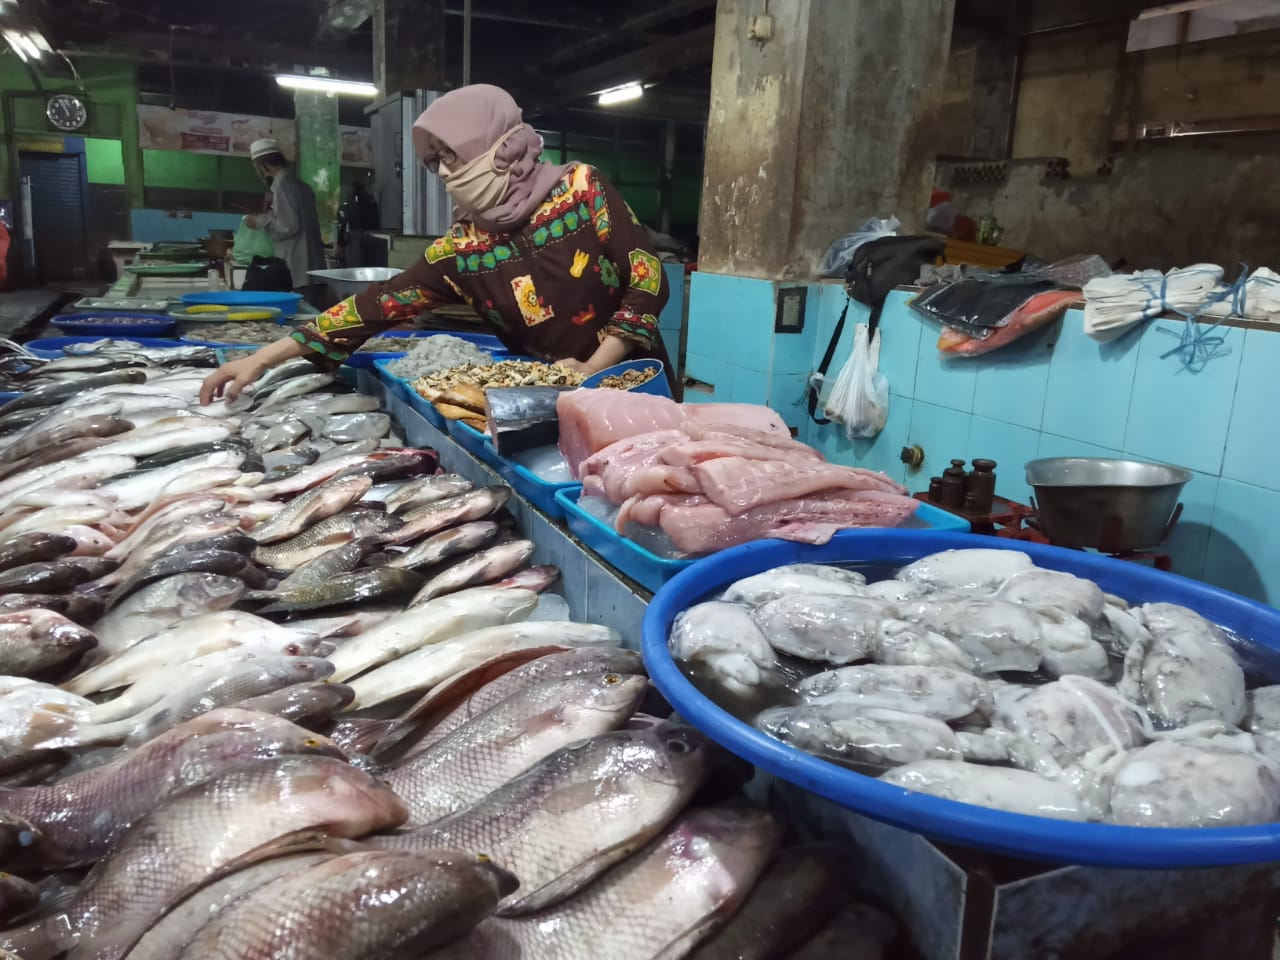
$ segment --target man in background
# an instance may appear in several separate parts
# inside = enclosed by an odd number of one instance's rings
[[[273,242],[276,256],[287,265],[293,289],[310,299],[325,287],[308,276],[308,271],[325,269],[324,246],[319,225],[314,191],[294,174],[275,140],[267,138],[255,141],[251,146],[250,155],[260,176],[270,183],[270,208],[266,213],[246,218],[248,226],[263,230]]]

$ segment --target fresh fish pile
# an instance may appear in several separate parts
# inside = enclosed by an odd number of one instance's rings
[[[637,712],[650,693],[641,660],[603,626],[534,618],[556,569],[529,565],[534,545],[510,532],[501,511],[511,491],[438,474],[433,453],[390,446],[376,421],[371,446],[349,438],[347,418],[381,416],[365,397],[336,392],[329,376],[295,363],[264,376],[241,401],[198,407],[194,399],[205,370],[99,348],[89,369],[59,361],[13,368],[35,388],[0,410],[0,857],[0,955],[81,960],[496,957],[543,958],[738,957],[737,945],[767,935],[778,958],[835,924],[840,861],[829,849],[776,855],[779,829],[769,814],[725,801],[740,773],[697,731]],[[759,881],[774,905],[739,911]],[[767,890],[818,890],[806,903]],[[308,457],[301,448],[327,437],[333,445]]]
[[[834,566],[795,563],[735,582],[718,598],[686,609],[673,625],[669,648],[691,676],[761,730],[800,749],[908,789],[1014,812],[1073,820],[1164,827],[1231,826],[1280,821],[1280,685],[1250,688],[1229,634],[1189,609],[1167,602],[1132,606],[1086,579],[1038,567],[1021,551],[975,549],[938,553],[901,568],[893,578],[869,583],[863,573]]]

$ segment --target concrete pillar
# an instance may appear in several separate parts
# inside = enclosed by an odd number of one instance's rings
[[[766,6],[751,0],[718,0],[700,237],[700,270],[780,281],[811,277],[829,243],[870,216],[897,214],[908,230],[922,227],[932,184],[934,153],[932,140],[938,95],[949,49],[954,0],[844,0],[798,0]]]
[[[297,122],[297,141],[298,147],[297,176],[311,187],[315,195],[320,228],[327,242],[332,242],[342,188],[340,180],[342,154],[337,96],[329,93],[305,91],[297,91],[294,97]]]
[[[374,78],[383,96],[418,90],[447,90],[450,86],[446,80],[444,66],[445,10],[444,0],[375,0],[373,22]]]
[[[965,156],[977,159],[1002,160],[1009,158],[1012,138],[1012,127],[1015,111],[1016,89],[1020,43],[1017,37],[986,35],[976,47],[968,139]]]

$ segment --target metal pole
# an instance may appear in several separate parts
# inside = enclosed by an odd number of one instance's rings
[[[462,82],[464,86],[471,84],[471,63],[472,47],[471,42],[472,20],[472,0],[464,0],[463,9],[463,59]]]

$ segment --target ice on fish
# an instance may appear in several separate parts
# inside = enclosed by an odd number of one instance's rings
[[[940,720],[918,714],[877,707],[862,707],[850,702],[840,702],[769,708],[758,715],[754,724],[762,731],[784,742],[820,757],[846,764],[862,764],[880,767],[893,766],[923,759],[958,761],[964,756],[961,744],[953,730]]]

